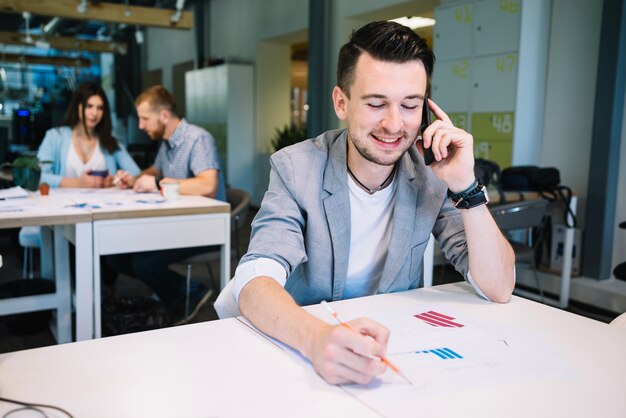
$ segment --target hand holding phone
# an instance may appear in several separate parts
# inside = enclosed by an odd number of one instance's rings
[[[92,176],[96,176],[100,177],[105,178],[108,176],[108,170],[91,170],[87,173]]]
[[[422,120],[420,130],[421,135],[423,140],[424,131],[431,123],[431,119],[428,98],[429,97],[425,96],[424,101],[423,107]],[[432,148],[432,142],[430,148],[423,147],[424,153],[423,158],[424,156],[425,165],[429,166],[435,161],[435,157]]]

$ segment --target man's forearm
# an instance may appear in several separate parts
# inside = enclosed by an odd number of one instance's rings
[[[214,198],[217,193],[217,182],[208,181],[208,180],[200,178],[190,178],[181,180],[171,179],[174,181],[178,181],[180,185],[180,193],[187,195],[197,195],[209,197]]]
[[[515,257],[512,248],[500,231],[486,206],[482,205],[468,210],[461,210],[468,244],[469,262],[469,269],[474,282],[488,298],[496,302],[507,302],[510,298],[514,285],[514,273]]]
[[[156,176],[159,174],[159,170],[153,165],[149,167],[141,172],[140,175],[147,175]]]
[[[306,357],[311,358],[312,341],[326,328],[330,326],[307,312],[297,305],[293,299],[278,282],[269,277],[258,277],[244,286],[239,297],[239,308],[243,315],[260,330],[272,337],[276,338],[303,353]]]

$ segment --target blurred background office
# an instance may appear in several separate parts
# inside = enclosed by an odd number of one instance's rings
[[[352,29],[373,20],[394,19],[412,27],[432,45],[437,57],[430,96],[448,112],[456,123],[474,134],[476,156],[497,162],[502,168],[517,164],[559,168],[562,183],[572,188],[578,198],[577,213],[580,242],[576,247],[571,299],[620,313],[626,310],[626,283],[614,278],[612,269],[626,258],[626,233],[617,226],[626,219],[626,134],[623,127],[626,68],[626,8],[623,0],[159,0],[108,1],[66,0],[51,2],[0,0],[0,163],[36,151],[45,131],[59,123],[73,89],[84,81],[97,81],[105,88],[111,104],[115,134],[143,169],[153,161],[156,147],[138,128],[133,102],[139,91],[159,83],[174,93],[182,116],[212,133],[216,138],[228,186],[246,190],[258,207],[268,184],[269,155],[282,144],[340,126],[331,104],[337,52]],[[545,292],[558,293],[558,272],[539,273]],[[533,288],[534,278],[517,277]]]

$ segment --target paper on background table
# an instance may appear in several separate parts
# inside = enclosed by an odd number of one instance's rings
[[[103,209],[109,207],[117,207],[121,206],[128,207],[147,204],[158,204],[166,201],[158,192],[150,193],[136,193],[131,190],[122,190],[115,188],[93,189],[84,189],[80,188],[74,189],[69,189],[55,189],[54,193],[62,195],[73,200],[78,204],[85,204],[95,209]]]
[[[13,187],[5,189],[1,189],[0,192],[0,200],[6,199],[23,198],[28,197],[28,192],[21,187],[19,186],[15,186],[17,187]]]
[[[7,199],[5,200],[0,200],[0,213],[15,212],[19,212],[34,211],[36,208],[32,201],[28,199]]]

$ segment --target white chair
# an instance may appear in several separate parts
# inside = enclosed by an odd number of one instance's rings
[[[20,229],[19,234],[19,242],[22,247],[24,247],[23,268],[22,278],[34,278],[34,249],[41,249],[41,228],[38,226],[25,226]]]
[[[516,260],[516,264],[524,263],[530,266],[533,272],[537,288],[539,292],[541,302],[544,302],[544,296],[542,287],[537,276],[535,257],[537,246],[542,240],[533,241],[533,228],[541,226],[544,217],[548,208],[548,201],[542,199],[516,202],[493,206],[490,210],[495,221],[502,231],[506,232],[518,230],[524,230],[526,235],[525,242],[508,239],[515,253]]]

